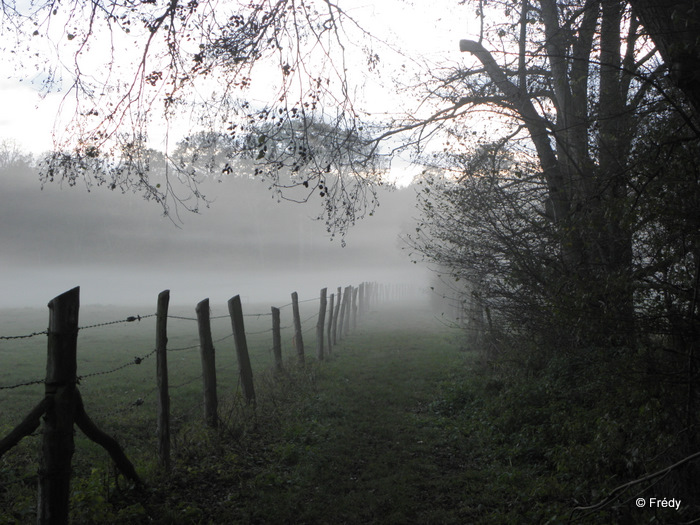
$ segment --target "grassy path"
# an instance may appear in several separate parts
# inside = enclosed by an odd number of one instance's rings
[[[179,389],[173,424],[173,472],[166,473],[157,468],[152,420],[137,417],[145,412],[113,412],[98,403],[103,397],[109,401],[117,380],[88,383],[84,386],[92,413],[111,412],[101,423],[119,439],[148,487],[144,489],[115,485],[110,460],[101,449],[77,434],[71,502],[72,523],[165,524],[383,524],[474,523],[474,509],[470,507],[469,493],[480,486],[465,436],[453,418],[439,415],[456,377],[464,378],[469,355],[459,351],[459,334],[444,327],[425,312],[378,312],[363,318],[358,329],[338,344],[331,358],[320,364],[311,359],[303,371],[290,362],[287,373],[273,380],[263,363],[256,361],[257,410],[246,407],[224,386],[236,381],[222,378],[220,414],[224,423],[220,432],[207,430],[201,423],[199,386],[194,382],[188,395]],[[0,512],[0,524],[34,522],[36,439],[16,449],[12,464],[2,465],[2,479],[11,480],[10,491],[0,497],[7,508]],[[197,354],[179,366],[196,378]],[[120,391],[115,399],[124,404],[128,398]],[[307,355],[315,353],[311,336]],[[232,354],[222,349],[222,360]]]
[[[464,356],[458,352],[455,338],[438,325],[406,318],[393,320],[384,331],[378,325],[365,327],[340,345],[336,356],[318,368],[315,393],[298,406],[295,416],[283,424],[282,443],[272,447],[274,460],[266,471],[252,480],[243,496],[245,503],[240,519],[250,522],[273,523],[463,523],[468,512],[466,497],[472,484],[468,468],[469,454],[459,433],[429,408],[440,395],[441,381],[464,369]]]

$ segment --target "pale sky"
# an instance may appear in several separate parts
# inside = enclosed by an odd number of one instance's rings
[[[364,0],[347,0],[338,2],[368,30],[394,45],[409,57],[423,58],[433,62],[461,60],[457,42],[478,25],[469,7],[456,5],[456,0],[435,0],[429,3],[398,0],[386,0],[376,3],[371,3]],[[24,149],[36,153],[52,149],[51,135],[59,105],[63,96],[61,93],[52,93],[42,99],[39,95],[40,81],[35,70],[19,68],[15,72],[10,64],[4,61],[0,65],[0,90],[4,102],[0,118],[0,140],[9,138],[15,141]],[[381,79],[368,78],[365,88],[366,108],[373,112],[393,114],[411,110],[412,101],[396,94],[392,88],[392,78],[400,62],[405,62],[410,75],[412,65],[398,56],[381,64],[380,71]],[[382,53],[382,59],[393,58],[387,53]],[[404,169],[407,165],[399,160],[398,164]],[[53,53],[52,49],[46,47],[46,53]]]

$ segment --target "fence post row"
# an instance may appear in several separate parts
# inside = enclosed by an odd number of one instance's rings
[[[168,470],[170,469],[170,405],[168,381],[167,356],[167,324],[170,290],[164,290],[158,294],[156,321],[156,363],[158,400],[157,407],[157,421],[158,453],[159,465]]]
[[[141,481],[132,465],[117,442],[98,428],[87,415],[77,385],[77,347],[79,300],[79,286],[55,298],[49,303],[48,356],[44,398],[25,418],[22,422],[0,441],[0,456],[38,428],[43,414],[44,424],[38,481],[38,523],[68,523],[71,463],[74,451],[73,426],[77,425],[87,437],[106,449],[122,474],[140,485]],[[357,326],[357,316],[369,311],[371,301],[377,298],[379,287],[374,283],[363,282],[356,288],[348,286],[327,298],[327,288],[321,289],[317,331],[317,358],[321,360],[331,353],[332,347],[343,334],[348,335],[352,309],[353,328]],[[166,469],[170,469],[170,401],[168,389],[167,352],[167,323],[170,292],[164,289],[158,296],[156,319],[156,355],[158,402],[157,411],[158,463]],[[211,333],[209,299],[204,299],[196,305],[203,378],[204,413],[207,425],[214,428],[218,425],[215,354]],[[255,401],[253,378],[246,340],[240,296],[236,295],[228,301],[243,393],[248,404]],[[273,336],[273,349],[276,371],[282,370],[280,309],[272,306]],[[304,351],[297,291],[292,296],[294,323],[294,341],[300,365],[304,363]],[[323,343],[326,330],[327,346]]]
[[[209,299],[207,298],[197,304],[195,309],[197,316],[199,337],[200,341],[200,354],[202,366],[204,413],[206,424],[210,427],[215,429],[218,425],[218,406],[215,355],[211,332]]]

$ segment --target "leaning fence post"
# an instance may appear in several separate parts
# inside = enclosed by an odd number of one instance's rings
[[[300,315],[298,303],[298,295],[296,291],[291,294],[292,300],[293,314],[294,336],[295,347],[296,347],[299,364],[303,365],[305,361],[302,331]]]
[[[76,287],[52,299],[48,305],[50,311],[48,333],[47,372],[45,384],[45,393],[48,400],[43,426],[42,453],[38,475],[38,494],[37,521],[41,524],[68,523],[71,467],[71,462],[74,451],[73,426],[77,376],[77,344],[80,288]]]
[[[210,322],[210,312],[209,299],[207,298],[196,304],[196,310],[200,343],[200,354],[202,366],[204,409],[205,421],[209,427],[214,428],[218,427],[218,406],[215,355],[215,349],[213,345]]]
[[[331,293],[330,295],[328,313],[327,333],[328,353],[330,355],[333,346],[332,335],[333,317],[334,319],[334,302],[335,294]]]
[[[344,332],[345,336],[349,335],[350,323],[351,305],[352,293],[353,287],[350,285],[345,288],[345,297],[346,305],[345,309]]]
[[[247,404],[255,401],[255,396],[252,370],[247,345],[240,296],[237,295],[228,301],[228,306],[232,323],[233,334],[239,368],[239,372],[244,396]]]
[[[332,319],[333,325],[332,329],[333,345],[337,344],[338,326],[339,313],[340,311],[342,296],[341,287],[338,287],[336,296],[337,298],[337,303],[335,308],[335,312],[333,314],[333,321]]]
[[[273,344],[273,352],[275,364],[275,371],[281,371],[283,367],[281,348],[281,332],[280,309],[275,307],[271,307],[272,318]]]
[[[164,290],[158,295],[156,321],[156,356],[158,401],[157,410],[158,459],[160,467],[170,470],[170,403],[168,387],[167,348],[167,322],[170,290]]]
[[[320,293],[320,303],[318,320],[317,325],[317,360],[323,360],[324,356],[324,338],[325,318],[327,298],[327,288],[323,288]]]

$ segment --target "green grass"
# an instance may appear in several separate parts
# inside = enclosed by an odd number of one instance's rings
[[[91,376],[93,372],[109,371],[151,351],[154,328],[153,319],[80,331],[78,374],[87,376],[80,385],[88,412],[96,423],[119,440],[149,486],[149,492],[136,496],[113,479],[107,454],[77,432],[74,461],[73,508],[75,522],[140,522],[147,513],[165,522],[319,522],[405,522],[408,516],[425,516],[424,522],[445,522],[442,513],[455,513],[454,502],[461,490],[443,490],[465,476],[453,465],[454,451],[441,449],[450,438],[426,419],[439,382],[462,364],[463,356],[456,349],[455,336],[423,314],[414,319],[403,312],[369,316],[351,336],[343,341],[325,363],[315,363],[313,329],[306,331],[308,368],[298,371],[291,354],[291,329],[282,332],[288,372],[277,378],[272,377],[269,333],[248,336],[258,396],[257,410],[243,406],[237,380],[237,370],[231,337],[217,343],[217,370],[223,429],[219,432],[204,430],[201,421],[200,359],[197,348],[169,353],[175,475],[163,476],[155,466],[155,361],[151,358],[113,373]],[[29,437],[3,458],[5,520],[32,521],[38,437]],[[35,362],[32,369],[20,365],[24,360],[40,362],[45,358],[44,337],[3,344],[3,385],[43,375]],[[1,391],[3,411],[0,425],[6,434],[28,409],[41,398],[43,385]],[[169,322],[169,349],[197,345],[196,323],[172,318]],[[115,319],[114,312],[107,310],[81,316],[81,326]],[[266,331],[269,317],[245,317],[248,333]],[[227,318],[213,321],[213,339],[221,339],[231,331]],[[15,322],[13,334],[38,329]],[[302,318],[313,318],[313,303],[303,308]],[[145,312],[123,311],[117,318]],[[171,309],[171,314],[189,316],[193,314]],[[303,327],[311,329],[316,319],[310,319]]]
[[[159,524],[222,523],[473,524],[568,523],[573,515],[578,523],[673,523],[698,518],[698,503],[689,496],[694,492],[669,478],[647,488],[646,497],[671,498],[683,494],[682,511],[636,509],[633,491],[594,514],[572,513],[573,507],[600,502],[614,487],[671,463],[675,436],[663,429],[671,426],[658,400],[646,398],[622,382],[600,382],[612,364],[600,359],[596,369],[573,381],[567,363],[555,361],[539,376],[494,371],[480,364],[475,353],[461,350],[462,334],[437,323],[428,312],[386,309],[365,317],[324,363],[314,360],[313,319],[307,322],[307,367],[296,367],[289,330],[283,338],[286,366],[284,374],[272,374],[269,333],[249,336],[257,399],[256,409],[244,405],[239,387],[232,338],[216,343],[221,425],[219,431],[208,430],[202,423],[198,349],[169,353],[173,438],[173,470],[167,474],[156,467],[154,361],[148,360],[111,374],[87,377],[80,385],[88,411],[100,426],[119,440],[147,487],[134,487],[115,474],[106,453],[77,432],[71,505],[73,523]],[[0,523],[34,523],[39,437],[33,435],[0,459]],[[146,319],[139,324],[117,325],[81,332],[79,339],[79,373],[86,374],[119,365],[152,349],[154,322]],[[30,406],[41,398],[41,387],[0,391],[3,435],[24,415],[13,402]],[[189,320],[170,321],[170,349],[196,344],[196,325]],[[5,344],[0,359],[21,361],[30,343],[23,340],[12,352]],[[248,332],[267,330],[268,318],[246,318]],[[226,319],[214,321],[214,339],[225,337],[230,329]],[[4,367],[5,381],[23,378],[27,370],[17,365],[17,374]],[[301,317],[313,317],[312,302]],[[184,310],[170,313],[192,316]]]

